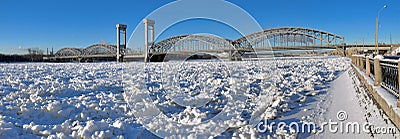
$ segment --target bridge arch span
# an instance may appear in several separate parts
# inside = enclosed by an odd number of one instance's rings
[[[283,27],[279,28],[275,28],[263,30],[240,38],[234,41],[235,48],[241,48],[245,49],[248,48],[269,47],[290,46],[302,46],[302,45],[306,46],[310,45],[315,46],[339,46],[344,44],[344,37],[328,32],[309,28],[293,27]]]
[[[95,44],[93,45],[92,45],[84,49],[82,55],[86,55],[84,56],[91,55],[116,55],[117,47],[116,45],[106,44]]]
[[[231,49],[233,48],[231,40],[223,38],[217,36],[209,35],[191,34],[188,34],[184,35],[180,35],[165,39],[154,44],[150,49],[150,53],[158,53],[175,52],[188,51],[186,52],[195,51],[205,52],[210,50],[215,51],[222,51],[226,50]]]
[[[62,49],[61,49],[55,53],[55,56],[60,56],[58,57],[67,56],[79,56],[81,55],[83,50],[78,48],[64,48]]]

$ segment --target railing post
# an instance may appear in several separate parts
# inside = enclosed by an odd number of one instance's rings
[[[358,56],[354,57],[356,58],[356,65],[359,69],[359,57]]]
[[[361,71],[365,71],[364,67],[365,69],[365,63],[363,61],[364,57],[362,56],[360,59],[361,66],[360,64],[361,68]]]
[[[355,56],[355,64],[357,68],[358,66],[358,58],[359,57]]]
[[[400,86],[400,58],[398,61],[398,68],[397,66],[398,72],[398,79],[399,83],[398,81],[399,85],[399,88]],[[400,88],[399,89],[398,93],[399,92],[398,96],[399,95],[397,102],[397,107],[400,108]]]
[[[356,64],[355,63],[356,67],[358,67],[359,69],[359,65],[358,56],[355,56],[355,60]]]
[[[382,71],[380,63],[381,58],[379,56],[375,56],[377,57],[374,57],[374,74],[375,78],[374,82],[374,86],[380,86],[383,79],[382,78]]]
[[[368,55],[366,58],[366,76],[369,77],[370,75],[370,63]]]
[[[360,67],[360,59],[357,55],[356,57],[356,65],[359,69]]]
[[[357,61],[355,60],[357,60],[356,57],[357,56],[353,56],[354,61],[354,65],[357,65]]]

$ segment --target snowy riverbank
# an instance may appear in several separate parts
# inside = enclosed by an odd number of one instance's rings
[[[251,121],[249,115],[254,111],[263,109],[261,118],[267,119],[271,122],[296,122],[300,124],[315,119],[324,107],[326,100],[331,99],[326,95],[333,92],[328,91],[331,86],[330,82],[335,79],[349,67],[349,60],[344,58],[331,57],[305,58],[244,62],[222,62],[218,63],[202,62],[153,64],[145,65],[141,63],[101,63],[79,64],[75,63],[65,64],[28,63],[22,64],[0,64],[0,124],[0,137],[38,138],[42,137],[57,138],[112,138],[141,136],[150,137],[157,137],[145,128],[168,128],[169,132],[181,133],[191,131],[191,136],[200,136],[195,129],[187,129],[152,123],[150,127],[141,125],[147,120],[136,116],[127,101],[123,91],[127,91],[130,87],[151,92],[154,103],[165,116],[164,119],[159,119],[160,124],[164,121],[171,121],[193,125],[200,124],[218,115],[227,105],[242,111],[232,121],[225,123],[230,127],[218,136],[223,137],[309,137],[311,134],[304,134],[290,133],[290,129],[286,127],[281,129],[275,128],[271,132],[259,133],[255,127],[247,125]],[[170,82],[175,82],[179,84],[179,88],[184,94],[201,99],[194,104],[192,98],[181,99],[177,102],[172,101],[170,94],[159,90],[177,91]],[[235,98],[230,92],[242,95],[246,101],[240,105],[232,105],[227,101],[230,97]],[[192,105],[208,102],[206,105],[194,107],[183,107],[178,104]],[[178,93],[172,93],[173,97],[179,98],[185,96],[173,95]],[[243,83],[240,87],[236,87],[238,82]],[[355,93],[349,90],[348,94]]]

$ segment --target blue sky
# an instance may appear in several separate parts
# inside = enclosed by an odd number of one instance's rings
[[[168,0],[144,0],[140,1],[124,0],[117,1],[107,0],[39,0],[35,1],[29,0],[0,0],[0,53],[26,53],[18,49],[18,47],[44,49],[54,47],[55,50],[65,47],[78,47],[82,48],[95,43],[107,42],[108,43],[115,43],[115,24],[120,23],[127,24],[128,28],[127,33],[129,37],[134,31],[137,25],[142,25],[141,21],[153,11],[166,4],[173,2]],[[390,43],[390,34],[392,34],[393,42],[400,43],[400,0],[300,0],[230,0],[228,1],[240,7],[249,13],[260,25],[264,29],[273,27],[290,26],[313,28],[331,32],[345,37],[348,44],[357,42],[360,43],[364,37],[366,43],[374,43],[375,23],[375,19],[378,11],[383,5],[388,4],[388,8],[383,10],[380,17],[380,42]],[[157,26],[159,21],[156,21],[156,34],[160,34],[157,40],[181,34],[198,33],[206,33],[213,34],[231,39],[240,38],[240,34],[228,26],[221,23],[209,20],[199,19],[195,19],[177,23],[162,32]],[[191,9],[182,7],[182,9],[178,9],[174,12],[181,12],[190,11]],[[174,17],[175,13],[172,12],[163,17],[170,18]],[[231,14],[227,10],[221,7],[221,13]],[[138,40],[134,43],[142,44]],[[207,11],[211,9],[203,9]]]

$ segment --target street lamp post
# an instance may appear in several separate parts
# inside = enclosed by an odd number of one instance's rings
[[[359,52],[358,45],[357,41],[355,42],[356,46],[356,53],[358,56]]]
[[[377,56],[379,53],[378,46],[379,48],[378,43],[378,38],[379,24],[379,18],[380,14],[383,9],[387,8],[387,5],[384,5],[378,12],[378,14],[376,20],[376,26],[375,41],[375,52]]]

